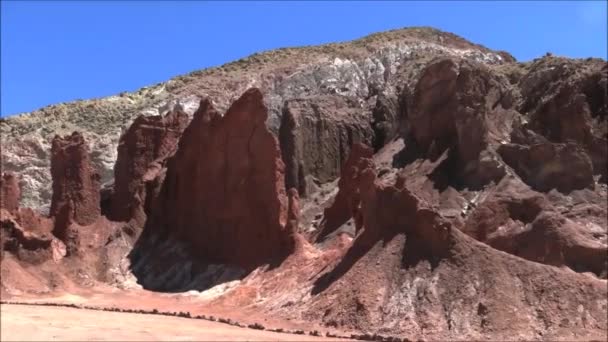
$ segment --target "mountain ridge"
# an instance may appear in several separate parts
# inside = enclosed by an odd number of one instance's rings
[[[0,131],[3,146],[2,157],[4,171],[22,171],[23,205],[48,210],[44,206],[50,196],[48,164],[51,138],[56,134],[62,135],[80,131],[86,135],[92,151],[94,165],[99,169],[103,183],[111,182],[119,136],[137,116],[163,114],[179,103],[191,117],[202,97],[210,97],[221,113],[248,88],[256,86],[266,93],[265,99],[270,110],[268,125],[273,132],[277,133],[284,101],[291,98],[308,97],[320,94],[336,94],[366,101],[378,91],[395,92],[393,83],[398,83],[400,61],[413,62],[437,55],[453,55],[489,63],[503,63],[514,59],[506,53],[495,52],[480,45],[471,43],[456,35],[427,27],[400,29],[377,33],[348,42],[298,48],[286,48],[260,53],[216,67],[200,70],[130,92],[99,98],[51,105],[32,112],[0,119]],[[423,63],[417,63],[412,70],[420,69]],[[415,79],[415,72],[406,78]]]
[[[364,36],[350,40],[335,42],[297,46],[288,46],[258,51],[237,59],[232,60],[218,65],[206,67],[189,72],[172,76],[167,80],[143,86],[131,91],[123,91],[110,95],[92,97],[84,99],[77,99],[54,103],[49,104],[30,111],[25,111],[7,115],[0,119],[7,119],[15,116],[28,115],[52,107],[63,105],[69,105],[85,101],[92,101],[108,99],[121,94],[134,94],[146,89],[158,87],[173,80],[193,76],[201,76],[207,72],[232,66],[255,58],[273,55],[279,52],[298,51],[309,53],[325,49],[335,48],[346,45],[358,45],[368,43],[378,43],[378,40],[390,41],[399,39],[399,34],[422,32],[426,32],[448,37],[466,46],[468,45],[472,48],[478,48],[483,50],[492,51],[492,50],[480,44],[473,43],[458,35],[428,26],[416,26],[399,28],[378,32],[374,32]],[[516,62],[516,59],[506,51],[497,51],[504,54],[504,57]]]

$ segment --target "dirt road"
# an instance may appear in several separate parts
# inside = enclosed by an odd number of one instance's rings
[[[298,335],[278,333],[236,327],[210,321],[155,315],[100,311],[62,307],[19,305],[14,305],[2,304],[0,308],[0,341],[49,341],[72,340],[89,340],[106,341],[117,340],[126,341],[130,340],[145,341],[161,340],[182,341],[190,340],[237,341],[318,341],[329,339]]]

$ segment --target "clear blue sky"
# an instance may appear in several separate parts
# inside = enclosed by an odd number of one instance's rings
[[[520,1],[454,2],[308,2],[171,2],[149,1],[120,2],[112,1],[1,1],[1,115],[8,115],[36,109],[46,105],[82,98],[100,97],[133,90],[202,68],[218,65],[246,56],[257,51],[289,46],[299,46],[354,39],[378,31],[409,26],[431,26],[455,33],[490,48],[510,51],[518,60],[528,60],[550,51],[555,54],[573,57],[607,57],[606,1],[540,2]]]

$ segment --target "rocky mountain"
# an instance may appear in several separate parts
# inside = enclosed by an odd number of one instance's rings
[[[415,78],[425,60],[438,55],[460,56],[484,63],[498,64],[514,60],[510,55],[489,50],[451,34],[428,28],[414,28],[380,33],[352,42],[310,47],[280,49],[257,54],[219,67],[194,72],[131,93],[125,92],[111,97],[52,105],[33,112],[5,118],[0,121],[3,164],[5,171],[20,172],[23,191],[22,201],[25,206],[46,209],[51,195],[49,166],[51,142],[55,134],[67,134],[78,131],[86,135],[90,145],[93,163],[100,172],[102,185],[112,181],[114,164],[117,158],[117,147],[120,136],[139,115],[146,116],[164,114],[178,105],[191,117],[203,97],[211,98],[221,113],[248,88],[257,87],[263,91],[269,111],[268,125],[272,132],[278,132],[284,108],[324,95],[332,96],[343,103],[329,105],[371,111],[377,106],[396,99],[399,87]],[[294,100],[293,104],[284,102]]]
[[[55,106],[3,120],[0,240],[3,296],[41,295],[112,286],[114,291],[158,291],[164,296],[194,292],[204,308],[242,311],[339,331],[354,331],[356,338],[382,340],[477,340],[492,339],[605,340],[608,327],[608,190],[607,183],[608,131],[608,63],[599,59],[576,60],[548,55],[526,63],[517,63],[508,53],[492,51],[451,34],[428,28],[413,28],[376,34],[353,42],[266,52],[217,68],[193,73],[131,94]]]

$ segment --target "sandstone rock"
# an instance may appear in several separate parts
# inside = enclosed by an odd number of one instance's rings
[[[517,114],[512,108],[512,96],[506,79],[502,78],[484,66],[464,60],[457,60],[444,58],[430,62],[423,71],[407,108],[407,122],[409,126],[409,133],[419,154],[433,160],[437,159],[445,150],[451,148],[449,158],[446,162],[445,170],[453,180],[459,179],[462,186],[480,187],[492,181],[497,181],[506,174],[490,147],[495,146],[500,141],[508,137],[512,123]]]
[[[50,213],[55,219],[54,234],[60,239],[70,245],[66,240],[75,238],[72,235],[78,232],[68,232],[68,228],[73,222],[83,227],[92,224],[100,217],[100,183],[99,175],[94,169],[91,164],[88,148],[82,135],[74,131],[73,135],[62,137],[56,136],[53,142],[51,165],[51,173],[53,177],[53,193]]]
[[[593,189],[589,189],[575,190],[567,194],[562,193],[556,190],[553,190],[546,194],[546,197],[560,214],[580,225],[595,229],[590,229],[590,237],[598,238],[608,244],[608,206],[605,204],[608,203],[608,192],[606,187],[599,184]]]
[[[121,137],[118,148],[118,155],[114,171],[115,175],[114,188],[111,203],[112,208],[110,217],[116,221],[128,221],[134,218],[136,226],[143,227],[145,220],[146,186],[144,177],[154,161],[163,161],[174,153],[180,136],[188,122],[188,116],[177,107],[163,116],[139,116]]]
[[[355,100],[340,96],[323,96],[310,99],[299,99],[287,101],[284,108],[279,134],[282,156],[286,166],[286,188],[297,188],[301,196],[307,196],[306,176],[312,175],[321,183],[325,183],[338,177],[342,163],[346,162],[351,146],[355,143],[371,144],[373,133],[370,124],[371,118],[368,109],[362,107]]]
[[[267,109],[264,105],[261,92],[257,89],[249,89],[233,104],[223,117],[215,110],[209,100],[203,100],[191,123],[184,132],[175,155],[169,161],[160,200],[164,221],[151,223],[152,229],[165,230],[190,243],[198,256],[208,261],[234,264],[246,268],[251,268],[290,254],[292,234],[286,230],[288,215],[288,201],[284,185],[284,169],[277,140],[266,128]]]
[[[320,230],[316,238],[319,242],[344,224],[357,213],[360,203],[360,194],[357,193],[358,189],[358,184],[356,180],[360,171],[362,159],[370,159],[373,155],[373,150],[365,145],[357,143],[353,145],[348,158],[342,166],[340,178],[338,185],[339,189],[331,206],[324,210],[323,219]]]
[[[0,180],[0,208],[3,208],[13,213],[16,212],[19,206],[20,197],[21,193],[17,178],[14,174],[10,173],[6,173],[1,175]]]
[[[578,145],[573,143],[561,144],[545,143],[528,146],[513,144],[505,144],[499,147],[498,151],[505,162],[514,169],[525,182],[538,191],[548,191],[554,188],[561,192],[567,193],[573,190],[594,187],[593,168],[591,161],[585,150]]]

